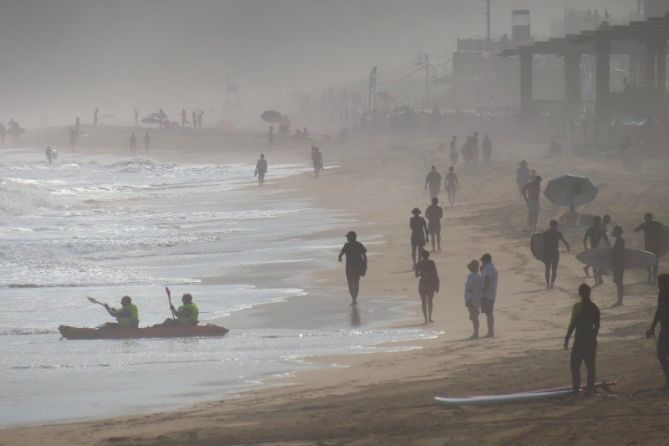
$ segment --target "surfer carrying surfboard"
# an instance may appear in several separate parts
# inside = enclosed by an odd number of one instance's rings
[[[665,377],[665,390],[669,390],[669,274],[660,274],[658,278],[659,295],[658,296],[658,305],[651,326],[646,333],[647,338],[654,336],[655,328],[659,322],[661,327],[657,345],[657,357],[662,367]]]
[[[591,300],[591,288],[586,284],[582,284],[578,290],[581,301],[574,305],[570,322],[564,342],[564,349],[568,351],[570,336],[575,332],[575,337],[571,355],[570,365],[572,378],[572,386],[574,393],[579,392],[581,379],[580,372],[581,363],[584,362],[587,370],[587,385],[586,392],[590,393],[594,392],[597,338],[600,327],[600,313],[599,309]]]
[[[550,220],[550,228],[542,233],[545,273],[546,289],[553,288],[553,287],[557,277],[557,272],[559,261],[559,243],[561,240],[569,252],[571,248],[561,232],[557,230],[558,224],[557,220]]]

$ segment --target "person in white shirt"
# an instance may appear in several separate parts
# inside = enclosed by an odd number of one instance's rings
[[[479,263],[477,260],[473,260],[466,266],[470,272],[465,283],[465,293],[464,297],[466,306],[469,312],[469,317],[473,324],[474,332],[470,339],[479,339],[479,308],[481,304],[481,295],[483,284],[482,278],[479,273]]]
[[[483,285],[481,296],[481,312],[486,314],[488,329],[487,337],[494,338],[494,305],[496,298],[498,279],[498,273],[492,262],[491,254],[484,254],[481,258],[482,267],[481,268],[481,274]]]

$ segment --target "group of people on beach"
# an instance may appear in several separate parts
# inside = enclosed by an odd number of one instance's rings
[[[444,190],[446,191],[450,206],[454,206],[456,193],[460,187],[458,178],[455,172],[454,166],[450,166],[444,180]],[[437,170],[436,166],[433,165],[427,175],[425,182],[425,190],[429,190],[431,198],[437,198],[441,190],[442,178],[441,174]]]
[[[484,162],[489,163],[492,159],[492,143],[488,135],[485,135],[483,140],[479,142],[479,135],[477,131],[472,134],[467,136],[465,142],[462,147],[458,148],[457,136],[453,136],[450,143],[450,151],[449,156],[453,167],[457,164],[459,158],[459,154],[462,154],[463,161],[467,163],[478,162],[481,154]]]

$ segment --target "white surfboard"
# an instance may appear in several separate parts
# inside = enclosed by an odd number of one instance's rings
[[[564,397],[573,393],[572,389],[560,389],[556,390],[539,392],[523,392],[499,395],[484,395],[460,398],[438,397],[434,399],[442,405],[452,406],[493,405],[520,402],[524,402],[545,399]]]
[[[587,250],[576,255],[577,259],[584,264],[604,269],[612,269],[612,248],[601,247]],[[644,268],[655,264],[657,260],[655,254],[647,251],[632,249],[625,249],[625,269]]]

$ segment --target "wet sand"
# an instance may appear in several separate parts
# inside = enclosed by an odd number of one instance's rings
[[[648,161],[643,176],[622,170],[618,160],[589,161],[551,160],[542,157],[545,147],[508,145],[497,150],[494,164],[456,168],[462,185],[455,208],[444,210],[442,251],[433,257],[441,274],[442,289],[435,299],[435,324],[425,329],[443,332],[438,338],[422,342],[422,349],[405,352],[318,359],[346,366],[302,373],[277,383],[290,385],[250,392],[236,399],[196,406],[193,410],[61,425],[11,428],[0,431],[1,445],[150,444],[160,445],[343,444],[368,445],[385,444],[664,444],[666,417],[669,413],[665,395],[652,391],[662,384],[662,375],[654,357],[654,343],[642,337],[652,316],[656,298],[655,288],[645,283],[645,271],[626,272],[627,294],[624,308],[611,308],[616,293],[608,275],[603,286],[594,289],[593,300],[602,309],[602,329],[599,342],[598,380],[617,380],[616,397],[580,398],[492,408],[449,409],[434,404],[433,396],[508,392],[569,384],[569,354],[561,348],[577,286],[584,280],[581,264],[564,252],[558,282],[552,291],[543,290],[543,265],[532,258],[528,248],[529,233],[522,230],[526,215],[525,205],[517,195],[514,172],[517,160],[524,158],[546,179],[568,172],[587,175],[600,187],[600,196],[583,211],[612,214],[614,224],[623,224],[628,247],[642,247],[641,237],[631,231],[648,209],[661,221],[669,222],[667,184],[662,167]],[[415,317],[397,324],[401,326],[421,325],[422,319],[410,260],[408,220],[413,206],[425,208],[430,198],[422,188],[425,175],[433,162],[444,173],[448,153],[436,151],[437,143],[411,144],[411,152],[401,145],[377,141],[377,147],[369,148],[369,141],[357,140],[345,145],[321,144],[326,164],[335,162],[342,167],[325,172],[319,181],[307,174],[280,182],[286,196],[315,199],[320,205],[345,210],[359,222],[353,225],[363,243],[367,234],[383,234],[382,243],[370,245],[369,272],[361,284],[360,317],[373,319],[365,300],[386,298],[415,307]],[[467,341],[471,330],[462,296],[467,261],[489,251],[500,273],[495,340]],[[321,288],[341,294],[341,309],[330,301],[327,311],[337,311],[333,318],[351,315],[342,267],[336,263],[337,248],[332,253],[333,268],[316,276],[308,291]],[[259,321],[280,318],[284,324],[318,311],[318,305],[290,302],[251,309],[252,317]],[[176,142],[158,156],[178,160],[206,159],[211,163],[239,156],[239,150],[224,151],[217,145],[201,147],[196,154],[185,154]],[[285,141],[267,157],[308,161],[308,146]],[[542,201],[541,227],[565,211]],[[580,250],[583,231],[564,231],[576,253]],[[255,143],[246,145],[254,160],[257,155],[256,139],[246,136],[234,140],[237,147],[245,137]],[[343,234],[330,234],[332,238],[344,241]]]

